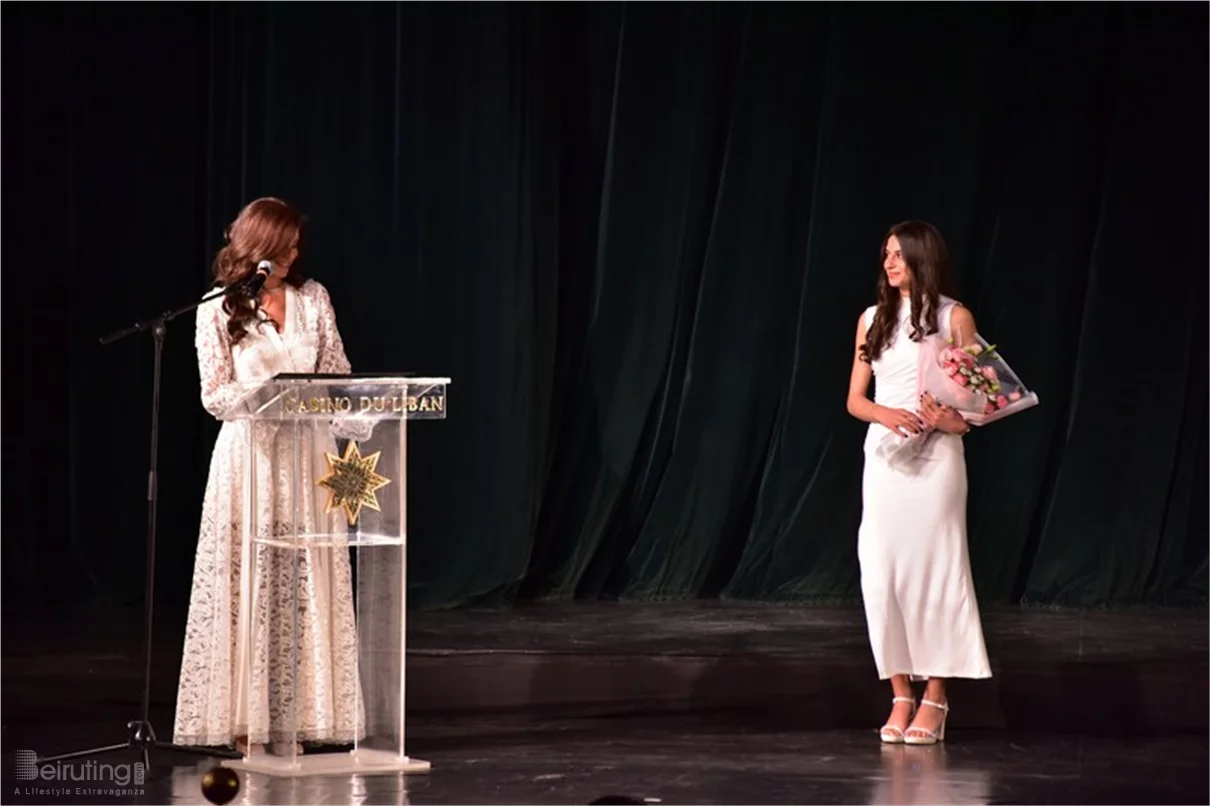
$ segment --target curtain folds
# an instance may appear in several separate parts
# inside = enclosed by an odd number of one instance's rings
[[[302,265],[328,286],[355,370],[450,374],[450,419],[413,427],[409,489],[411,602],[423,607],[498,605],[550,598],[657,600],[703,596],[778,601],[857,601],[862,427],[844,409],[855,319],[872,300],[881,237],[892,222],[923,217],[947,235],[964,300],[1043,404],[968,438],[970,551],[980,603],[1205,605],[1207,595],[1206,8],[1195,4],[963,5],[741,4],[304,4],[146,7],[118,12],[28,5],[6,14],[3,63],[15,80],[4,100],[6,291],[3,303],[7,389],[39,399],[4,446],[4,592],[22,601],[135,600],[141,593],[151,341],[138,336],[102,349],[97,336],[197,296],[226,222],[251,197],[286,196],[309,216]],[[165,356],[158,573],[165,601],[185,601],[214,425],[198,405],[190,316],[171,323]]]

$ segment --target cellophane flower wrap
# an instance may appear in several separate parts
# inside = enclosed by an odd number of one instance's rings
[[[977,334],[972,343],[960,346],[935,334],[923,339],[920,343],[917,394],[929,393],[938,401],[958,411],[971,426],[983,426],[1038,405],[1038,396],[1026,387],[995,347]],[[897,464],[916,456],[935,429],[927,429],[922,433],[906,437],[891,433],[881,440],[876,453],[891,464]]]

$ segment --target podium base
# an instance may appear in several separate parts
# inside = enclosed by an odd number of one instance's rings
[[[432,767],[430,762],[385,751],[365,749],[361,749],[345,753],[323,753],[299,755],[293,758],[268,754],[260,754],[222,762],[222,766],[238,771],[257,773],[275,777],[295,777],[349,775],[383,775],[403,773],[428,773]]]

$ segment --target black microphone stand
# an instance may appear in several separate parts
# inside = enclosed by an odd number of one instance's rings
[[[149,751],[154,748],[225,758],[242,758],[242,754],[228,749],[184,746],[158,740],[150,719],[150,691],[151,679],[155,574],[156,526],[158,492],[158,443],[162,355],[168,322],[199,307],[204,303],[234,291],[255,292],[264,281],[263,275],[254,274],[193,303],[166,312],[101,338],[99,343],[107,345],[138,332],[151,331],[154,339],[154,365],[150,433],[150,458],[147,493],[147,546],[144,617],[144,675],[140,718],[127,722],[129,736],[127,742],[104,746],[38,759],[38,764],[102,754],[124,749],[141,750],[145,772],[150,770]]]

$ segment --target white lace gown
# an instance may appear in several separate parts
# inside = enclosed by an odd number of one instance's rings
[[[980,679],[991,675],[969,561],[966,518],[967,482],[963,438],[937,431],[930,436],[917,457],[895,470],[874,453],[879,440],[891,432],[879,423],[870,424],[864,446],[863,512],[858,534],[858,553],[863,598],[871,646],[880,680],[901,673],[919,679],[930,677]],[[900,322],[892,341],[872,367],[875,378],[875,402],[883,406],[918,411],[917,368],[919,345],[909,337],[911,304],[906,299],[900,307]],[[937,323],[944,338],[949,338],[954,300],[942,297]],[[874,306],[865,311],[866,329],[873,323]]]
[[[287,533],[293,528],[289,494],[294,470],[292,440],[270,423],[256,426],[257,473],[254,498],[248,484],[248,422],[227,420],[221,427],[212,455],[201,520],[175,716],[174,743],[192,746],[228,746],[239,736],[255,743],[290,741],[347,743],[361,737],[364,719],[357,678],[357,654],[350,560],[348,548],[320,548],[299,552],[300,601],[297,681],[292,656],[294,621],[291,603],[295,552],[252,544],[245,530],[245,507],[255,499],[260,532]],[[197,312],[196,339],[203,406],[219,419],[239,394],[233,384],[267,380],[280,372],[348,374],[350,369],[327,290],[311,279],[298,289],[287,285],[283,332],[265,320],[233,346],[219,299],[203,304]],[[301,530],[339,533],[346,530],[340,512],[325,516],[322,496],[315,494],[315,480],[326,472],[323,451],[336,452],[336,444],[326,430],[311,431],[309,456],[300,463]],[[250,561],[250,550],[259,554],[252,598],[259,615],[252,619],[250,603],[242,601],[241,568]],[[250,642],[246,640],[249,624],[258,625]]]

